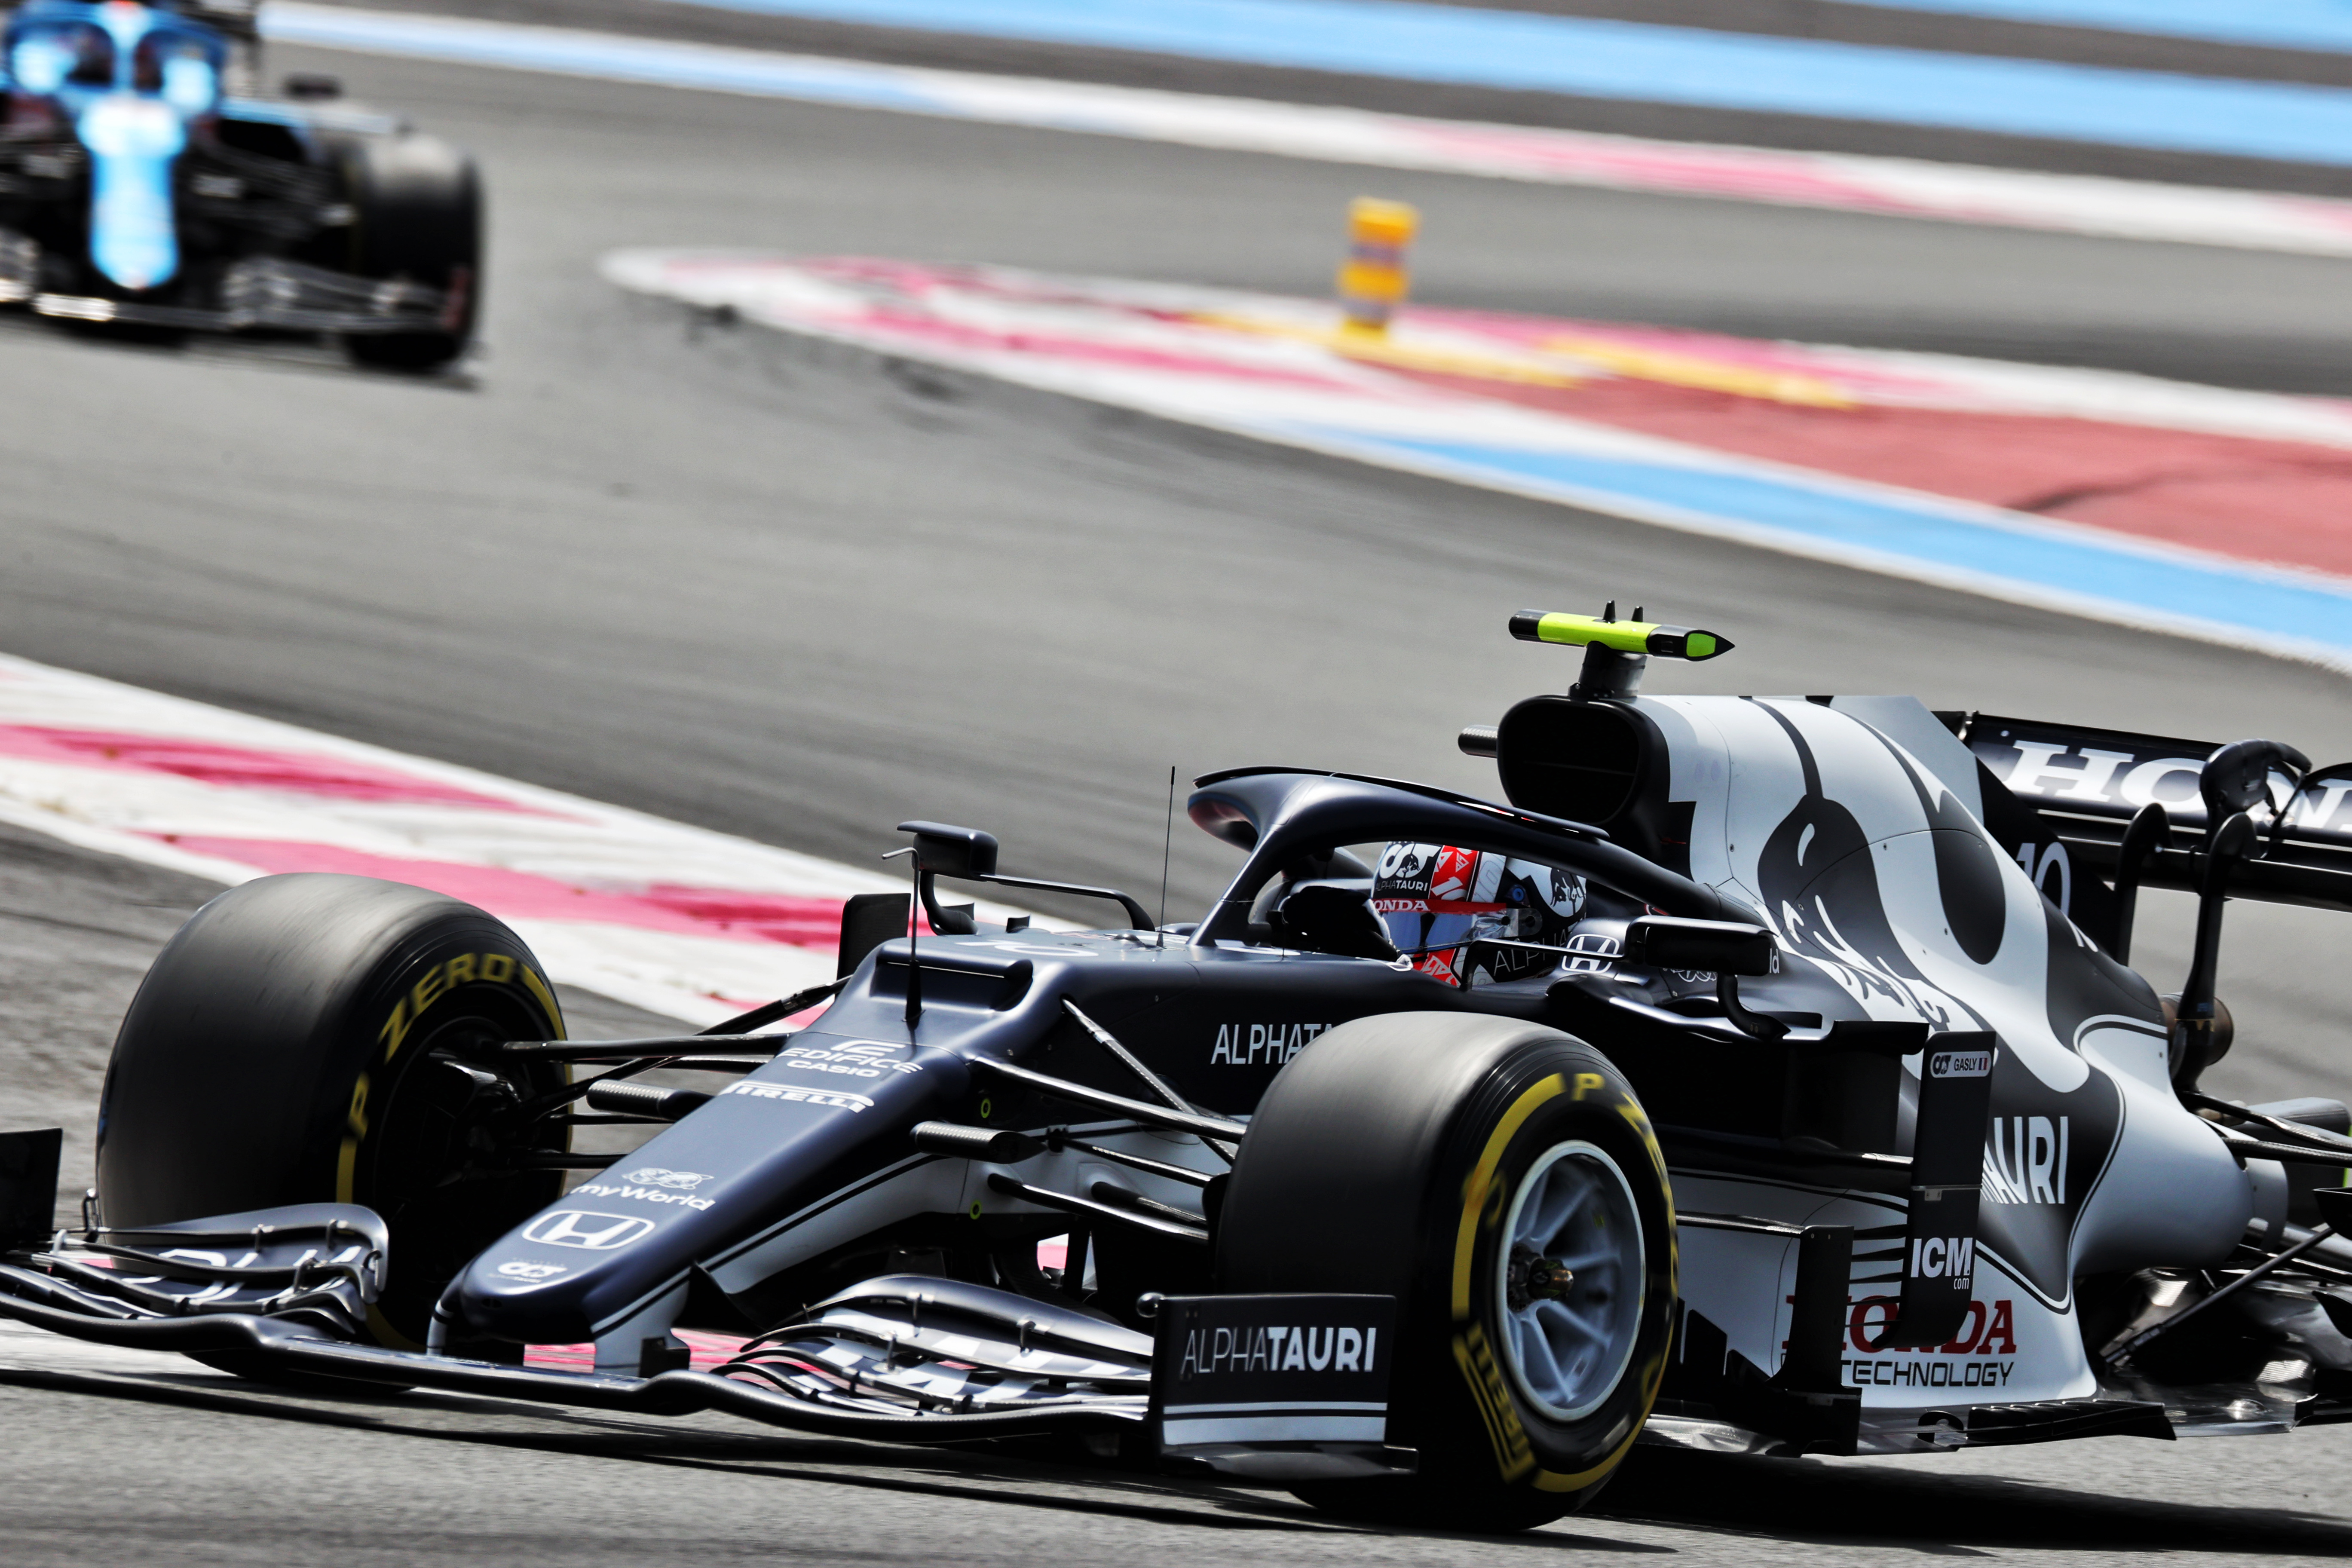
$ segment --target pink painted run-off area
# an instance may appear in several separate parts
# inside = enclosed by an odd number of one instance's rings
[[[1479,382],[1475,394],[1728,452],[2043,516],[2251,561],[2352,577],[2352,451],[2330,447],[2055,417],[1893,406],[1820,407],[1633,380],[1609,379],[1561,389]],[[1457,386],[1463,378],[1404,371],[1417,379]]]
[[[1332,374],[1318,379],[1311,359],[1267,363],[1267,323],[1296,346],[1297,310],[1249,326],[1257,300],[1113,282],[865,258],[782,258],[712,257],[673,259],[677,275],[793,275],[844,286],[849,298],[818,305],[787,289],[775,295],[774,317],[919,353],[1024,358],[1050,367],[1102,367],[1193,383],[1283,384],[1332,395],[1331,425],[1346,426],[1349,404],[1423,396],[1509,405],[1734,454],[2062,521],[2260,563],[2352,577],[2352,405],[2324,399],[2260,399],[2273,428],[2342,431],[2343,443],[2229,433],[2171,416],[2100,418],[2100,395],[2166,397],[2165,384],[2124,381],[2114,393],[2060,388],[2087,410],[2074,415],[2023,402],[2000,366],[1983,362],[1891,361],[1856,351],[1622,323],[1411,306],[1399,317],[1397,345],[1410,350],[1415,325],[1435,330],[1455,347],[1484,341],[1504,351],[1496,369],[1416,364],[1411,353],[1323,338]],[[1570,378],[1508,374],[1510,364],[1594,361]],[[2184,386],[2177,394],[2205,404],[2236,395]]]
[[[387,856],[315,842],[159,834],[152,836],[188,852],[253,868],[264,873],[310,871],[341,872],[420,886],[476,905],[506,921],[562,920],[606,923],[639,930],[764,942],[824,951],[837,948],[843,903],[836,900],[665,884],[622,888],[604,887],[499,867]]]
[[[364,803],[435,805],[539,816],[555,816],[559,814],[407,773],[325,754],[244,747],[177,736],[0,723],[0,755],[68,765],[166,773],[204,784],[241,790],[275,791]]]
[[[855,258],[796,266],[776,265],[780,277],[803,270],[846,282],[885,285],[908,296],[903,305],[886,295],[868,297],[851,308],[813,308],[795,299],[772,314],[778,325],[830,329],[865,339],[881,338],[913,351],[1020,356],[1129,370],[1234,380],[1306,390],[1362,395],[1363,378],[1318,374],[1297,366],[1255,363],[1234,358],[1230,342],[1199,334],[1199,353],[1181,352],[1165,340],[1146,344],[1094,332],[1047,331],[1013,321],[973,321],[924,309],[919,301],[944,281],[950,289],[968,289],[971,279],[955,269]],[[699,272],[731,279],[760,268],[758,261],[684,259],[674,264],[675,276],[686,281]],[[1024,292],[1021,303],[1031,306],[1062,303],[1098,311],[1101,301],[1075,294],[1061,298]],[[1135,309],[1130,312],[1140,320],[1181,327],[1193,324],[1181,312]]]
[[[1024,331],[996,331],[912,314],[879,310],[840,318],[835,324],[867,333],[887,334],[902,341],[906,346],[1050,357],[1065,363],[1095,364],[1124,370],[1213,375],[1219,378],[1308,390],[1362,394],[1362,386],[1338,376],[1318,375],[1293,369],[1250,364],[1208,354],[1184,355],[1161,349]]]

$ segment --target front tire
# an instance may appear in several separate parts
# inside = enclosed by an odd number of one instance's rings
[[[1631,1085],[1592,1047],[1549,1027],[1475,1015],[1427,1013],[1367,1018],[1330,1030],[1293,1060],[1267,1090],[1241,1148],[1217,1227],[1220,1289],[1235,1292],[1360,1292],[1396,1296],[1401,1325],[1387,1441],[1419,1451],[1416,1476],[1299,1485],[1297,1494],[1315,1506],[1353,1517],[1470,1530],[1527,1529],[1584,1506],[1617,1468],[1646,1419],[1665,1369],[1677,1289],[1673,1207],[1662,1155]]]
[[[483,1247],[562,1194],[562,1171],[530,1169],[514,1156],[562,1153],[569,1129],[542,1120],[525,1125],[501,1114],[568,1081],[563,1067],[498,1058],[488,1048],[504,1040],[562,1038],[561,1011],[534,956],[512,931],[481,910],[422,889],[353,876],[310,873],[263,878],[220,895],[194,914],[161,953],[139,988],[117,1038],[100,1102],[98,1156],[100,1208],[108,1226],[138,1226],[310,1202],[356,1203],[375,1210],[391,1226],[390,1279],[369,1323],[383,1343],[421,1345],[432,1306],[449,1279]]]
[[[467,352],[478,316],[482,285],[482,204],[478,169],[467,153],[434,137],[404,134],[352,136],[335,148],[346,198],[353,211],[348,268],[362,278],[407,280],[430,286],[449,295],[455,307],[446,331],[350,334],[343,339],[347,353],[359,363],[387,369],[427,372],[452,362]]]

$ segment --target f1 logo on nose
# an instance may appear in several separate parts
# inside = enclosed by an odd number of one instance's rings
[[[539,1216],[523,1231],[523,1239],[539,1244],[596,1250],[614,1250],[633,1243],[655,1230],[654,1221],[641,1217],[568,1210],[551,1212]]]

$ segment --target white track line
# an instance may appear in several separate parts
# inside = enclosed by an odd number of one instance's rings
[[[1914,160],[1686,142],[864,62],[550,27],[269,0],[260,14],[263,35],[275,42],[1169,142],[1326,162],[2149,240],[2337,256],[2352,255],[2352,203],[2324,198],[1999,169]]]

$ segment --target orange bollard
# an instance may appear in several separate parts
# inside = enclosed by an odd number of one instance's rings
[[[1410,284],[1405,251],[1418,229],[1419,213],[1411,205],[1361,196],[1349,205],[1349,252],[1338,275],[1338,290],[1349,330],[1384,333],[1395,309],[1403,302]]]

